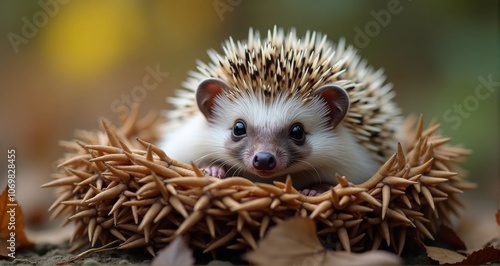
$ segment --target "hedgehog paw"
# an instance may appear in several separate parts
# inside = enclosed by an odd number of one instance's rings
[[[226,173],[223,167],[218,165],[214,165],[204,168],[204,171],[210,176],[221,178],[224,178],[226,174]]]
[[[302,195],[307,196],[317,196],[321,194],[321,192],[313,189],[309,189],[307,188],[299,191]]]
[[[301,190],[299,190],[300,193],[305,196],[316,196],[320,195],[326,191],[328,191],[329,190],[331,186],[330,185],[320,184],[315,184]]]

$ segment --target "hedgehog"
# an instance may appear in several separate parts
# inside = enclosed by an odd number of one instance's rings
[[[75,227],[70,252],[93,246],[76,257],[103,250],[144,248],[153,256],[179,236],[186,236],[191,247],[207,252],[254,249],[270,228],[292,217],[308,217],[316,223],[318,236],[330,249],[356,252],[389,247],[400,255],[410,239],[434,239],[442,224],[451,225],[453,216],[458,216],[462,206],[459,194],[476,186],[465,180],[465,172],[458,166],[471,151],[447,144],[452,139],[440,135],[437,120],[424,127],[423,116],[402,120],[399,109],[393,101],[394,93],[390,84],[386,83],[382,70],[374,70],[361,59],[353,47],[347,47],[342,39],[336,44],[328,42],[325,36],[314,32],[307,33],[303,39],[298,39],[293,29],[286,36],[283,30],[275,27],[262,41],[257,32],[250,30],[247,42],[234,42],[231,38],[223,45],[224,55],[210,50],[211,64],[201,63],[172,101],[174,108],[166,113],[168,121],[151,114],[139,120],[139,106],[121,116],[121,126],[116,127],[104,119],[100,131],[79,131],[75,140],[60,142],[67,152],[60,160],[52,180],[42,187],[56,187],[57,198],[49,209],[52,218],[66,217],[63,224],[74,223]]]
[[[172,110],[166,112],[167,121],[159,146],[173,158],[186,162],[195,162],[209,175],[221,178],[238,175],[256,182],[270,183],[274,181],[283,182],[289,174],[295,187],[305,195],[318,195],[336,183],[336,176],[348,176],[350,181],[356,184],[364,182],[396,151],[402,120],[399,109],[393,100],[395,94],[390,83],[385,82],[383,69],[376,70],[363,61],[353,46],[346,46],[344,38],[335,44],[329,41],[326,35],[308,30],[303,38],[298,38],[294,29],[285,34],[284,30],[275,26],[273,30],[269,30],[266,38],[261,39],[258,31],[250,29],[247,41],[235,41],[230,37],[223,45],[223,54],[211,49],[208,53],[211,63],[198,62],[198,72],[192,72],[175,97],[167,99],[173,106]]]

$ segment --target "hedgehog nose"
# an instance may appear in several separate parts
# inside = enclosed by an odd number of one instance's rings
[[[254,156],[253,161],[253,165],[255,169],[260,170],[266,170],[268,171],[274,169],[276,165],[276,160],[274,156],[270,153],[266,152],[259,152]]]

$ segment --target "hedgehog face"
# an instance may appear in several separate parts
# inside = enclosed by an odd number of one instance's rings
[[[230,89],[224,81],[217,79],[207,79],[200,84],[197,93],[197,99],[199,108],[211,125],[213,132],[209,135],[217,135],[216,139],[220,139],[218,143],[210,143],[214,147],[223,147],[227,158],[221,158],[229,171],[239,174],[243,172],[265,178],[283,176],[290,173],[303,172],[309,172],[310,176],[319,175],[312,165],[318,165],[318,161],[325,160],[322,142],[329,143],[334,136],[334,129],[344,117],[348,110],[349,102],[347,94],[340,87],[329,85],[319,88],[313,97],[307,101],[300,95],[279,94],[271,99],[261,94],[256,94],[249,90],[245,93],[230,99],[222,92]],[[336,147],[328,147],[334,150]]]
[[[311,135],[317,127],[327,128],[326,123],[321,123],[321,119],[317,115],[313,118],[314,114],[318,112],[325,113],[324,109],[320,108],[316,110],[309,108],[304,112],[300,112],[298,106],[303,105],[297,97],[291,98],[280,97],[273,103],[254,97],[240,97],[232,101],[220,96],[217,100],[214,110],[214,122],[226,130],[223,145],[230,158],[235,162],[232,166],[236,171],[241,170],[265,178],[280,176],[293,172],[295,168],[303,168],[307,166],[305,162],[314,150],[310,142]]]

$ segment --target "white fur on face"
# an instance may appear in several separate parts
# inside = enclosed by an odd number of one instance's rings
[[[213,122],[216,127],[231,129],[237,119],[242,119],[253,126],[272,129],[287,128],[294,123],[302,123],[308,133],[315,133],[318,131],[325,130],[329,128],[326,117],[329,111],[325,103],[318,98],[312,100],[305,103],[298,96],[292,97],[277,96],[274,100],[265,99],[252,94],[249,94],[244,96],[240,96],[233,100],[230,100],[225,97],[218,98],[214,110],[214,120]]]
[[[378,165],[355,139],[350,131],[341,123],[334,130],[328,122],[329,109],[321,98],[315,97],[307,102],[303,102],[300,97],[284,97],[278,96],[271,101],[255,95],[245,95],[245,97],[238,97],[232,100],[223,97],[217,98],[212,124],[209,130],[218,137],[214,138],[209,145],[220,149],[229,138],[236,119],[242,119],[250,126],[265,129],[274,129],[278,132],[282,129],[288,129],[293,123],[302,123],[306,132],[306,146],[310,149],[306,156],[279,173],[283,175],[292,173],[303,172],[302,176],[308,176],[307,180],[294,181],[295,184],[305,183],[322,182],[336,183],[335,174],[345,175],[349,177],[352,182],[361,182],[369,178],[371,173],[375,171]],[[242,164],[239,158],[234,158],[227,151],[218,158],[227,161],[228,165]],[[302,147],[297,147],[299,151]]]
[[[184,124],[182,130],[174,131],[165,145],[161,145],[172,157],[187,162],[192,161],[204,167],[214,164],[220,164],[227,170],[233,170],[238,175],[260,182],[271,182],[275,180],[283,181],[287,174],[292,174],[293,185],[297,188],[304,187],[312,183],[324,183],[336,184],[335,174],[345,175],[352,183],[360,183],[370,178],[379,165],[357,141],[353,134],[342,122],[333,130],[328,121],[327,114],[329,110],[323,100],[316,97],[305,103],[298,97],[278,97],[270,103],[256,96],[249,96],[230,100],[225,97],[221,97],[216,100],[212,119],[208,121],[199,113]],[[279,173],[280,176],[265,179],[254,176],[245,176],[249,171],[248,167],[244,166],[240,158],[236,158],[227,151],[226,142],[231,140],[231,133],[236,119],[243,119],[246,123],[266,129],[287,129],[294,123],[302,123],[306,132],[307,155]],[[303,147],[296,147],[299,152]],[[288,134],[281,137],[287,138]]]

